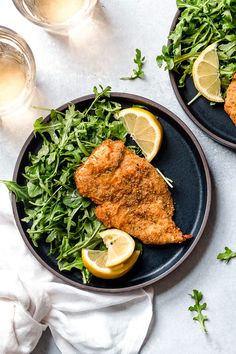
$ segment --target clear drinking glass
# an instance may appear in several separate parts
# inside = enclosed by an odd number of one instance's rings
[[[51,32],[62,34],[68,34],[72,29],[81,24],[84,20],[90,16],[98,0],[13,0],[13,2],[17,8],[25,18]]]
[[[8,28],[0,26],[0,116],[14,112],[14,110],[28,104],[32,97],[35,86],[36,68],[33,54],[30,48],[23,38],[20,35]]]

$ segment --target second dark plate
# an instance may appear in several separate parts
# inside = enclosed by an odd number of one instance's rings
[[[236,149],[236,127],[231,120],[224,110],[223,104],[218,104],[211,106],[209,101],[203,97],[198,98],[194,103],[188,106],[188,102],[197,94],[197,90],[194,86],[192,78],[189,77],[184,88],[178,88],[179,75],[171,70],[170,75],[171,83],[177,98],[182,107],[191,120],[201,129],[206,133],[214,140],[221,144],[233,149]],[[170,32],[172,32],[178,22],[179,17],[182,12],[178,11],[174,19],[171,27]]]

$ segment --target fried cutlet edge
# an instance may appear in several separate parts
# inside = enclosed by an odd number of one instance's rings
[[[234,124],[236,125],[236,72],[233,76],[231,81],[228,87],[226,92],[226,96],[224,105],[224,109],[226,113],[227,113]],[[232,86],[234,89],[234,95],[232,95]]]

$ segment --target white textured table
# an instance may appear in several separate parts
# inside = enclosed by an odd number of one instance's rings
[[[212,174],[213,186],[213,198],[210,218],[201,240],[191,256],[173,273],[155,285],[156,293],[154,307],[154,317],[149,336],[141,352],[145,354],[206,354],[224,353],[235,354],[236,312],[236,260],[227,265],[216,260],[217,254],[227,245],[236,250],[236,153],[212,141],[192,123],[183,111],[175,98],[167,73],[157,68],[154,57],[161,51],[161,46],[165,43],[176,8],[174,0],[103,0],[98,7],[94,23],[73,42],[49,34],[24,19],[17,11],[10,0],[0,0],[0,24],[9,27],[22,34],[32,49],[35,56],[37,68],[37,96],[34,100],[34,104],[39,104],[45,107],[56,107],[76,97],[90,93],[93,86],[100,83],[104,86],[111,85],[113,90],[138,94],[154,100],[176,113],[192,130],[197,137],[207,157]],[[21,117],[13,117],[3,121],[0,130],[0,179],[11,179],[17,156],[24,141],[31,131],[33,122],[39,113],[33,110]],[[192,302],[188,294],[195,288],[202,290],[208,305],[207,314],[210,320],[207,324],[209,335],[203,334],[187,309]],[[145,67],[145,80],[122,81],[118,78],[130,73],[133,66],[132,61],[136,47],[141,49],[147,60]],[[59,354],[47,330],[33,354]],[[0,199],[0,208],[4,207]],[[4,188],[0,186],[0,194]]]

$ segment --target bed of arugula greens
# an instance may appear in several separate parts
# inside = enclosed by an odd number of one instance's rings
[[[184,87],[187,76],[191,76],[193,63],[200,53],[210,44],[216,42],[218,43],[218,53],[220,65],[220,75],[223,95],[224,95],[233,75],[236,71],[236,0],[177,0],[176,3],[181,12],[177,25],[169,36],[170,44],[162,46],[162,54],[156,57],[157,63],[160,67],[165,62],[165,69],[177,71],[180,75],[179,84],[180,87]]]
[[[81,257],[81,249],[85,247],[91,249],[104,247],[98,232],[105,228],[95,216],[94,205],[89,199],[83,197],[77,192],[74,179],[74,173],[77,168],[103,140],[110,138],[125,141],[127,132],[122,122],[114,119],[114,114],[118,112],[121,108],[120,104],[110,100],[110,87],[102,88],[100,92],[95,86],[94,90],[95,98],[89,107],[82,111],[77,110],[73,104],[69,105],[65,113],[54,110],[50,113],[51,118],[48,123],[44,123],[42,118],[37,119],[34,125],[34,133],[42,137],[42,145],[37,154],[29,154],[29,164],[25,169],[24,176],[26,183],[23,187],[12,181],[3,181],[10,191],[15,193],[17,202],[23,202],[26,216],[21,220],[29,225],[27,232],[33,243],[37,247],[39,242],[46,242],[49,246],[49,254],[57,259],[58,266],[61,271],[77,268],[81,270],[84,284],[90,281],[90,274],[84,266]]]

